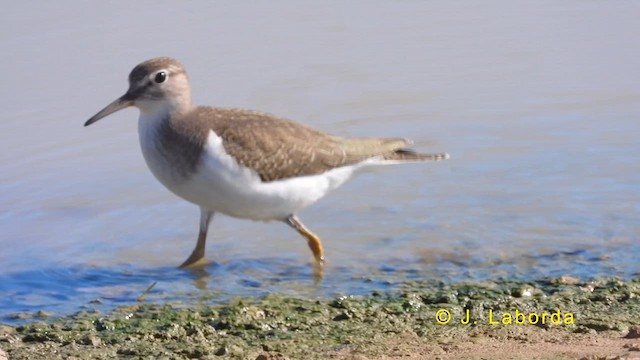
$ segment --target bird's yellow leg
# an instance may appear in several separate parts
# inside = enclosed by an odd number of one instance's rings
[[[304,226],[304,224],[294,215],[292,215],[287,218],[286,222],[303,236],[307,239],[307,243],[313,254],[315,259],[315,264],[317,268],[321,269],[325,261],[322,243],[319,237]]]

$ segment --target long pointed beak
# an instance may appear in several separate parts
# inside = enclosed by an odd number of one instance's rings
[[[115,112],[133,105],[133,101],[128,99],[126,94],[111,103],[92,117],[84,123],[85,127]]]

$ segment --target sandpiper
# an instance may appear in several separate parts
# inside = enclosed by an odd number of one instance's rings
[[[180,267],[198,266],[204,258],[207,232],[212,216],[217,212],[238,218],[267,221],[281,221],[292,227],[306,239],[315,259],[316,268],[321,268],[324,261],[323,247],[320,238],[304,226],[295,214],[343,184],[357,171],[366,167],[411,162],[445,160],[449,154],[421,154],[407,148],[411,141],[400,138],[345,138],[328,134],[289,120],[266,113],[242,109],[196,106],[192,104],[190,86],[185,69],[176,59],[161,57],[146,61],[136,66],[129,75],[128,91],[85,122],[87,126],[119,110],[132,106],[141,110],[138,122],[139,139],[144,158],[153,175],[169,190],[180,197],[199,206],[201,211],[199,231],[196,247]]]

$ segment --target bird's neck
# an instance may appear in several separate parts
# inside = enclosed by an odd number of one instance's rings
[[[173,101],[170,100],[159,102],[137,104],[140,110],[140,119],[144,119],[147,121],[157,122],[166,120],[172,117],[179,116],[188,112],[193,108],[190,99],[187,101],[183,100],[179,101],[177,99]]]

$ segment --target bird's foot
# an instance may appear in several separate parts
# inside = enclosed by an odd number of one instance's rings
[[[324,276],[324,272],[325,262],[324,256],[323,256],[319,258],[316,258],[312,265],[313,267],[313,274],[315,282],[318,283],[322,280]]]
[[[206,259],[205,259],[203,254],[199,254],[195,252],[190,255],[188,259],[183,262],[179,267],[180,268],[189,268],[191,269],[196,268],[200,268],[212,262]]]

